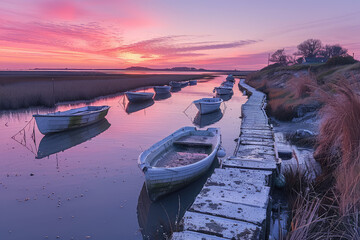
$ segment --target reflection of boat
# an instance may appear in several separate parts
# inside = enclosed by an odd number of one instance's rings
[[[218,95],[225,95],[233,93],[232,88],[233,87],[221,86],[219,87],[215,87],[214,89]]]
[[[210,113],[216,111],[220,108],[220,106],[223,101],[221,98],[204,98],[197,100],[193,101],[193,102],[200,112],[201,114],[205,114]]]
[[[168,84],[172,87],[175,88],[179,88],[183,85],[182,84],[181,82],[172,81]]]
[[[139,102],[149,100],[153,98],[154,94],[155,93],[145,92],[125,92],[125,93],[127,97],[130,102]]]
[[[235,80],[232,74],[229,74],[226,79],[226,81],[236,82],[235,81]]]
[[[169,93],[171,89],[171,86],[154,86],[153,88],[156,94],[162,94]]]
[[[214,161],[209,170],[197,180],[191,184],[173,193],[169,194],[154,202],[150,199],[147,193],[145,183],[139,195],[137,207],[137,211],[138,223],[140,227],[143,239],[167,239],[173,231],[178,230],[179,223],[186,211],[193,203],[197,195],[198,195],[207,179],[213,172],[215,167],[218,166],[218,162]]]
[[[189,85],[197,85],[197,80],[189,80]]]
[[[143,152],[139,157],[138,163],[140,168],[144,173],[147,190],[151,199],[154,200],[161,196],[179,189],[194,181],[207,171],[212,163],[220,146],[220,129],[216,128],[209,128],[206,130],[198,130],[194,127],[183,127],[167,137],[152,146]]]
[[[38,149],[36,158],[40,159],[53,154],[63,151],[72,147],[78,145],[91,139],[105,131],[110,127],[110,123],[106,119],[102,119],[102,120],[94,124],[85,127],[62,132],[45,135],[41,140]]]
[[[181,88],[179,87],[172,87],[171,92],[177,92],[181,91]]]
[[[224,100],[222,101],[227,101],[231,99],[233,95],[233,92],[232,94],[222,95],[217,95],[215,96]]]
[[[155,94],[154,99],[155,100],[163,100],[171,97],[171,93],[169,91],[168,93],[162,94]]]
[[[97,122],[103,119],[107,114],[110,107],[108,106],[87,106],[80,108],[72,109],[67,111],[44,114],[38,114],[32,115],[35,119],[40,132],[43,134],[58,132],[67,130],[86,126]]]
[[[154,100],[153,99],[149,99],[151,100],[148,100],[140,102],[128,102],[128,103],[125,110],[128,114],[136,112],[142,110],[151,106],[154,104]]]
[[[200,112],[198,112],[193,121],[194,124],[199,127],[202,128],[215,123],[222,119],[223,115],[222,111],[220,109],[216,111],[208,114],[200,114]]]

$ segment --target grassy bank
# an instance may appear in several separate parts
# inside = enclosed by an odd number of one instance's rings
[[[303,169],[298,166],[285,173],[287,185],[284,193],[288,196],[291,213],[288,234],[285,239],[360,239],[360,117],[360,63],[348,65],[336,66],[325,64],[311,65],[302,65],[286,67],[269,67],[258,72],[247,79],[249,84],[267,93],[269,100],[267,109],[269,114],[281,120],[290,120],[295,117],[300,117],[309,112],[317,113],[321,120],[319,128],[319,133],[316,140],[314,157],[320,164],[323,172],[313,180],[310,176],[311,169]]]
[[[303,117],[307,112],[316,111],[321,108],[323,103],[318,94],[319,91],[332,92],[333,90],[332,85],[338,83],[343,79],[356,78],[360,77],[360,63],[346,65],[331,65],[327,64],[305,65],[296,65],[285,67],[277,67],[271,65],[259,71],[248,76],[247,81],[248,84],[266,93],[268,97],[268,101],[267,110],[269,114],[280,120],[290,120],[296,117]]]
[[[162,74],[152,75],[130,74],[109,74],[90,72],[55,72],[2,72],[0,75],[0,109],[12,109],[25,108],[31,106],[52,106],[58,102],[64,101],[83,100],[88,100],[98,97],[125,91],[141,87],[155,85],[162,85],[167,84],[171,81],[181,81],[202,78],[210,75],[182,75]]]

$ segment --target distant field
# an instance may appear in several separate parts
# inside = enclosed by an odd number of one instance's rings
[[[151,74],[147,75],[139,74],[108,74],[96,72],[75,72],[53,71],[46,72],[40,71],[5,71],[0,73],[0,109],[13,109],[24,108],[32,106],[53,106],[56,102],[78,100],[86,100],[98,97],[134,89],[139,87],[168,84],[171,81],[182,81],[202,78],[211,75],[197,74],[191,75],[157,74]]]

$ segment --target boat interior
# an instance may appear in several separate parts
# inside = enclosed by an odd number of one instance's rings
[[[195,134],[191,134],[180,137],[171,141],[169,147],[166,147],[164,151],[162,151],[154,157],[154,160],[152,166],[157,167],[170,168],[184,166],[197,162],[207,157],[213,150],[216,144],[216,138],[213,133],[204,131],[199,132],[207,134],[200,134],[202,135]]]

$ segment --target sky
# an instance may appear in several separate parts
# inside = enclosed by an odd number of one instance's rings
[[[309,38],[319,39],[325,44],[339,44],[348,49],[350,54],[354,53],[356,59],[360,59],[360,1],[356,0],[304,0],[300,1],[276,0],[145,0],[0,0],[0,69],[63,68],[124,68],[132,66],[141,66],[153,68],[163,68],[184,66],[211,69],[222,69],[255,70],[266,66],[268,62],[268,54],[284,48],[289,55],[295,52],[298,44]]]

